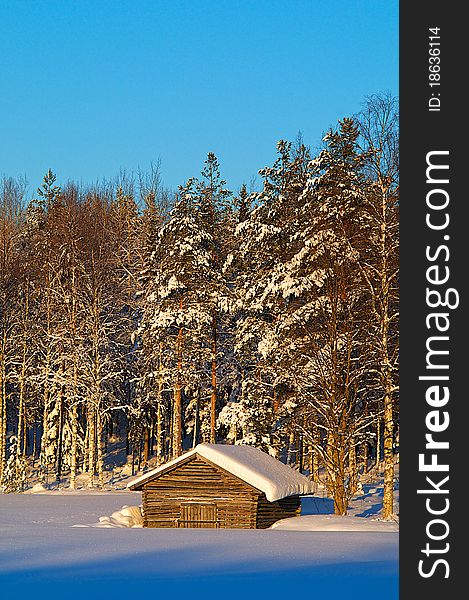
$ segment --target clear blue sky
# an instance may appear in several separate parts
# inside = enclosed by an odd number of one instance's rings
[[[313,147],[319,143],[322,133],[339,118],[355,113],[366,95],[387,90],[398,95],[398,0],[0,0],[0,175],[26,175],[32,189],[36,188],[49,166],[58,174],[59,183],[71,179],[87,182],[115,176],[119,170],[147,169],[151,162],[161,158],[163,182],[172,188],[199,174],[208,150],[217,153],[224,177],[233,190],[256,174],[258,169],[273,163],[277,139],[293,139],[299,130]]]

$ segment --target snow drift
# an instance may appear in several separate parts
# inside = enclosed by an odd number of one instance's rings
[[[143,528],[143,518],[141,508],[140,506],[129,506],[125,505],[119,510],[114,512],[109,516],[103,516],[99,517],[99,521],[96,523],[88,525],[75,525],[72,527],[83,527],[106,528]]]

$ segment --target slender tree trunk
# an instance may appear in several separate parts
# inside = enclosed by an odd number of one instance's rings
[[[71,422],[71,441],[70,474],[70,488],[75,491],[76,487],[77,461],[77,448],[78,426],[77,404],[74,401],[70,412]]]
[[[214,444],[216,441],[216,415],[217,393],[217,317],[214,310],[212,318],[212,346],[211,351],[212,355],[211,366],[211,382],[212,390],[211,388],[210,427],[210,442]]]
[[[97,460],[98,482],[98,487],[103,490],[104,484],[104,469],[103,450],[102,446],[103,436],[103,420],[100,414],[99,405],[96,412],[97,436],[97,441],[96,445],[97,451]]]
[[[150,428],[147,426],[145,426],[144,431],[144,435],[143,456],[143,462],[144,466],[146,466],[148,462],[149,458],[150,448]]]
[[[50,382],[52,357],[51,341],[52,311],[50,293],[50,280],[47,272],[45,296],[46,310],[45,318],[46,322],[45,329],[45,339],[46,347],[44,367],[43,411],[41,445],[41,454],[40,458],[41,466],[45,471],[43,474],[43,483],[48,484],[49,468],[50,466],[48,452],[48,445],[50,444],[49,433],[49,416],[51,408],[51,380]]]
[[[313,446],[313,463],[312,467],[313,481],[319,482],[319,478],[320,454],[318,450],[320,442],[320,434],[319,429],[315,424],[314,431],[313,435],[315,444]]]
[[[137,471],[140,471],[142,468],[142,461],[144,446],[144,440],[142,436],[139,440],[138,444],[137,461]]]
[[[159,347],[158,366],[158,378],[157,401],[157,411],[156,434],[156,463],[158,467],[163,462],[163,438],[162,440],[163,433],[163,387],[164,383],[163,378],[163,343],[161,342]]]
[[[333,480],[334,480],[333,467],[334,462],[333,455],[333,448],[334,444],[333,439],[333,435],[331,431],[328,431],[327,438],[325,456],[326,482],[326,488],[328,497],[333,497],[334,493],[334,489]]]
[[[304,463],[303,465],[304,459],[304,450],[303,435],[299,433],[298,438],[298,467],[301,474],[303,471]]]
[[[287,457],[287,464],[291,466],[295,465],[296,459],[295,438],[295,432],[291,431],[289,435],[289,439]]]
[[[84,431],[85,431],[84,435],[83,456],[82,472],[87,474],[88,470],[88,466],[89,446],[89,426],[88,419],[89,413],[88,409],[84,415]]]
[[[71,407],[70,413],[71,421],[71,446],[70,469],[70,488],[75,490],[76,486],[77,460],[78,446],[78,381],[77,352],[78,348],[77,341],[77,293],[76,270],[73,266],[71,281],[71,299],[69,321],[69,325],[71,337],[71,349],[73,354],[72,365],[73,373],[71,395],[70,401]]]
[[[7,400],[6,377],[6,362],[5,357],[3,354],[0,358],[0,487],[3,483],[3,479],[6,462],[6,444],[7,422]],[[4,337],[2,344],[6,341]]]
[[[33,466],[35,466],[35,462],[37,457],[38,441],[38,424],[34,422],[33,431],[33,445],[32,452],[33,462]]]
[[[399,447],[400,439],[400,434],[399,429],[397,426],[396,437],[396,443],[397,447]],[[400,456],[399,452],[397,452],[396,457],[396,463],[399,464],[399,456]]]
[[[158,403],[157,410],[156,436],[156,463],[158,467],[162,462],[163,449],[162,444],[162,433],[163,435],[162,428],[162,408],[160,403]]]
[[[379,418],[377,419],[376,430],[376,469],[379,471],[380,462],[381,458],[381,419]]]
[[[334,441],[334,447],[332,452],[333,462],[333,488],[334,510],[335,514],[343,516],[347,514],[347,495],[345,485],[344,466],[345,468],[345,454],[342,441],[337,438]]]
[[[64,418],[64,401],[63,396],[62,385],[60,385],[60,389],[58,401],[59,405],[59,428],[58,437],[57,460],[57,474],[56,478],[59,486],[61,481],[62,476],[63,458],[63,440]]]
[[[24,456],[26,455],[26,445],[25,436],[26,428],[25,424],[26,420],[25,409],[25,398],[26,376],[27,354],[27,347],[28,347],[26,335],[26,331],[23,332],[22,346],[21,367],[19,375],[19,397],[18,420],[18,445],[20,454]],[[23,317],[24,321],[22,325],[25,329],[28,325],[29,315],[29,301],[28,294],[26,291],[25,310]]]
[[[393,404],[391,394],[388,390],[384,398],[384,482],[383,505],[382,515],[383,519],[392,519],[394,512],[393,508],[394,486],[394,467],[393,444],[393,431],[394,427],[393,420]]]
[[[388,520],[393,518],[394,479],[394,466],[393,443],[394,430],[393,411],[393,376],[389,351],[389,336],[391,304],[391,290],[392,284],[390,280],[389,265],[388,261],[389,251],[387,240],[388,238],[389,208],[388,185],[381,179],[381,234],[380,239],[381,273],[382,314],[381,323],[381,350],[382,376],[384,392],[384,416],[383,431],[384,487],[382,517]]]
[[[363,469],[363,473],[366,474],[368,470],[368,442],[365,440],[362,445],[362,455]]]
[[[25,451],[24,444],[24,388],[20,385],[19,399],[18,414],[18,429],[17,433],[18,443],[18,448],[20,455],[24,455]]]
[[[381,336],[382,360],[384,367],[384,427],[383,436],[384,468],[384,486],[382,518],[388,520],[393,517],[394,473],[393,438],[394,432],[392,387],[393,389],[392,373],[388,349],[389,323],[389,294],[390,284],[388,280],[388,271],[386,247],[386,229],[382,228],[381,244],[382,262],[382,281],[384,312],[381,325]],[[387,197],[383,189],[382,215],[383,223],[386,223]]]
[[[199,431],[199,422],[200,400],[200,391],[198,387],[195,393],[196,395],[195,415],[194,418],[193,441],[192,447],[194,448],[196,447],[198,443]]]
[[[177,344],[177,375],[174,396],[174,419],[173,417],[172,452],[173,458],[180,456],[182,453],[182,374],[182,356],[183,334],[183,328],[179,328],[176,344]],[[180,302],[180,309],[182,310],[183,306],[183,302],[181,297]]]
[[[126,423],[126,456],[129,456],[130,454],[130,448],[131,444],[130,439],[130,422],[129,418],[127,418]]]
[[[354,495],[358,488],[358,471],[356,450],[355,441],[353,437],[350,441],[349,456],[349,490],[350,496]]]
[[[96,420],[95,411],[94,407],[90,405],[87,412],[88,438],[88,470],[89,482],[88,484],[90,488],[94,487],[94,479],[96,458],[95,455],[96,441],[95,443],[96,433],[96,426],[95,428]]]

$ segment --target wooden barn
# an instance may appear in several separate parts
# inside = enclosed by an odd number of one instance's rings
[[[181,528],[268,528],[277,520],[298,515],[300,511],[300,495],[313,493],[316,487],[308,478],[255,447],[204,443],[197,446],[192,450],[130,482],[127,487],[131,490],[142,490],[144,527]]]

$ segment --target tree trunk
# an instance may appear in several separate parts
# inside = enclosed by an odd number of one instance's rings
[[[299,433],[298,438],[298,467],[300,472],[302,474],[304,465],[303,466],[304,458],[303,437],[303,435]]]
[[[200,391],[198,387],[195,393],[196,394],[195,407],[194,424],[193,435],[193,442],[192,447],[194,448],[198,445],[199,429],[199,422],[200,400]]]
[[[352,497],[356,492],[358,488],[358,471],[356,450],[355,441],[353,437],[350,441],[349,456],[349,493]]]
[[[73,380],[71,404],[72,405],[71,412],[71,451],[70,474],[70,489],[76,489],[77,460],[78,446],[78,377],[78,371],[76,358],[74,355],[73,362]]]
[[[148,460],[149,460],[150,448],[150,428],[147,426],[145,426],[144,431],[144,436],[143,457],[143,461],[144,467],[147,466]]]
[[[99,408],[96,412],[96,418],[97,430],[96,434],[97,440],[96,446],[97,450],[97,460],[98,482],[98,487],[103,490],[104,484],[104,470],[103,451],[102,447],[103,433],[103,422]]]
[[[127,417],[126,424],[126,449],[125,451],[127,458],[130,454],[130,445],[131,447],[130,438],[130,421]]]
[[[6,444],[7,422],[7,400],[6,377],[6,370],[5,357],[0,355],[0,487],[3,483],[3,479],[6,462]],[[3,338],[2,344],[6,341]]]
[[[362,445],[362,457],[363,469],[363,473],[366,474],[368,470],[368,442],[365,440]]]
[[[394,472],[393,441],[393,406],[391,394],[387,391],[384,400],[384,484],[383,503],[382,518],[388,520],[392,519],[394,512],[393,508]]]
[[[212,317],[212,346],[211,351],[212,355],[211,366],[211,381],[212,387],[211,391],[210,422],[210,443],[216,443],[216,415],[217,393],[217,319],[215,310]]]
[[[77,453],[78,421],[77,406],[76,402],[73,402],[71,413],[71,442],[70,477],[70,489],[75,490],[76,488],[77,460]]]
[[[46,309],[45,322],[46,320],[45,329],[46,352],[43,370],[44,374],[43,405],[43,409],[41,445],[41,456],[40,458],[41,466],[45,471],[43,475],[43,483],[48,484],[49,466],[50,468],[49,460],[47,454],[47,447],[50,442],[49,437],[49,415],[51,407],[51,383],[50,378],[52,367],[51,325],[52,321],[52,312],[50,292],[50,280],[46,271],[46,276],[45,305]]]
[[[64,418],[64,401],[62,393],[62,386],[60,386],[59,399],[58,397],[59,409],[59,425],[58,440],[57,457],[56,478],[59,485],[61,481],[62,476],[63,458],[63,440]]]
[[[87,413],[88,435],[88,459],[87,463],[89,480],[88,484],[90,488],[94,488],[94,480],[96,457],[95,453],[96,445],[95,439],[96,437],[96,429],[95,425],[96,421],[94,406],[89,406]]]
[[[19,375],[19,396],[18,419],[18,448],[21,456],[26,456],[26,442],[25,438],[26,426],[25,403],[26,372],[27,354],[27,344],[26,333],[24,333],[22,344],[22,348],[21,369]],[[29,304],[26,298],[26,304],[23,327],[27,327],[27,322],[29,310]]]
[[[182,355],[183,333],[183,327],[179,328],[176,344],[177,344],[177,372],[176,383],[174,393],[174,411],[173,424],[172,447],[172,455],[174,459],[182,454],[182,383],[181,379],[182,377]],[[180,309],[182,310],[183,306],[183,302],[181,297],[180,302]]]
[[[33,466],[35,466],[35,462],[37,457],[38,447],[38,424],[34,422],[33,431],[33,445],[32,452],[33,462]]]
[[[333,497],[334,493],[333,477],[333,436],[331,430],[327,434],[327,438],[325,456],[326,482],[326,489],[328,497]]]
[[[163,342],[161,342],[159,347],[158,368],[158,378],[157,401],[157,411],[156,434],[156,463],[158,467],[162,463],[163,455],[163,438],[162,440],[163,432],[163,389],[164,385],[163,376],[163,361],[162,357],[163,351]]]
[[[296,459],[295,437],[295,432],[291,431],[289,435],[289,439],[287,457],[287,464],[291,466],[295,465]]]
[[[334,514],[343,516],[347,514],[348,503],[346,486],[345,485],[345,451],[343,439],[338,430],[330,430],[328,434],[326,454],[327,486],[328,496],[332,497],[334,502]]]
[[[156,435],[156,463],[158,467],[161,464],[163,451],[162,444],[162,407],[159,401],[157,408],[157,412]]]
[[[320,454],[318,449],[320,442],[320,434],[319,429],[315,424],[313,435],[314,442],[313,449],[313,463],[312,467],[313,481],[319,482],[319,478]]]
[[[345,454],[341,440],[335,438],[334,442],[334,446],[332,454],[333,458],[333,487],[334,513],[337,515],[343,516],[347,514],[347,496],[345,484],[344,470],[345,462]]]
[[[381,422],[380,418],[378,418],[376,428],[377,428],[376,435],[376,468],[378,472],[379,470],[381,455]]]

